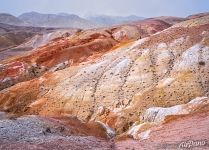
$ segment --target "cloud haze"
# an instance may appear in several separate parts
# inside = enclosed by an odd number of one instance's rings
[[[35,11],[43,13],[56,13],[63,12],[72,13],[80,15],[93,14],[119,15],[122,16],[132,15],[136,15],[145,17],[160,16],[164,15],[169,16],[185,16],[196,13],[209,11],[209,0],[1,0],[0,7],[0,12],[10,13],[14,15],[19,15],[25,12]]]

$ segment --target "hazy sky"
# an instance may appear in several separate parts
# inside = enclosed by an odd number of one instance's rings
[[[0,0],[0,12],[10,13],[17,16],[25,12],[35,11],[43,13],[58,13],[62,12],[71,13],[77,14],[82,16],[88,14],[96,14],[117,15],[123,16],[132,15],[136,15],[144,17],[160,16],[164,15],[177,16],[185,16],[196,13],[209,11],[209,0]]]

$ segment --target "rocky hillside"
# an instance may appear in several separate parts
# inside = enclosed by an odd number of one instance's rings
[[[93,61],[109,51],[112,51],[121,45],[129,45],[129,42],[145,37],[162,30],[168,28],[170,25],[162,21],[156,20],[151,21],[147,21],[129,25],[111,27],[109,28],[104,28],[88,30],[80,30],[74,34],[68,37],[60,37],[48,44],[35,50],[28,54],[21,57],[12,58],[7,60],[3,61],[1,67],[2,71],[0,75],[1,83],[0,88],[3,89],[19,82],[25,81],[33,78],[41,76],[44,72],[52,72],[58,70],[63,69],[70,66],[77,66],[81,63]],[[16,68],[14,72],[14,68]]]
[[[73,33],[77,32],[79,30],[70,28],[66,29],[44,28],[38,27],[32,27],[16,26],[5,24],[0,24],[0,59],[1,61],[10,57],[24,54],[29,51],[44,45],[48,43],[52,40],[59,37],[65,36],[69,36]]]
[[[188,16],[187,18],[189,19],[193,19],[202,17],[207,16],[209,15],[209,12],[204,12],[206,13],[200,13]]]
[[[170,146],[174,149],[178,148],[182,141],[208,139],[209,124],[208,119],[209,103],[208,99],[209,95],[209,16],[208,15],[177,23],[173,26],[165,21],[157,19],[151,19],[127,25],[105,28],[79,31],[68,37],[59,38],[40,48],[26,55],[1,62],[1,68],[0,81],[1,85],[0,98],[0,108],[11,117],[26,115],[36,115],[44,117],[68,117],[66,118],[76,117],[85,124],[92,122],[98,123],[103,127],[104,131],[99,134],[105,133],[110,138],[117,136],[116,141],[109,141],[109,145],[104,149],[136,149],[140,147],[143,149],[155,149]],[[63,143],[70,143],[66,137]],[[55,136],[61,133],[54,131]],[[133,138],[141,141],[133,141]],[[8,140],[2,141],[7,144]],[[35,139],[34,144],[38,144]]]
[[[150,18],[147,19],[158,19],[163,21],[169,24],[173,25],[177,23],[181,23],[180,22],[188,20],[188,18],[183,18],[171,16],[160,16],[162,17]]]

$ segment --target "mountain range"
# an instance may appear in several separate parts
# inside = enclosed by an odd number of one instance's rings
[[[4,13],[0,13],[0,23],[2,23],[12,25],[25,26],[29,26],[30,24],[20,19],[19,18],[9,14]]]
[[[78,16],[78,15],[64,13],[54,14],[43,14],[36,12],[27,12],[29,13],[24,13],[21,15],[17,17],[13,16],[9,14],[0,14],[0,23],[19,26],[26,26],[45,27],[68,28],[68,27],[75,28],[86,28],[103,27],[111,25],[115,25],[124,23],[132,21],[142,20],[143,18],[142,17],[132,16],[123,17],[117,16],[110,16],[100,15],[83,18]]]
[[[25,13],[19,16],[18,18],[26,22],[27,22],[33,26],[48,27],[66,28],[68,27],[79,28],[92,28],[96,25],[94,23],[87,20],[76,15],[66,14],[42,14],[35,12],[31,12],[29,13]]]
[[[91,21],[94,22],[95,22],[100,25],[103,26],[117,25],[120,24],[134,21],[141,20],[145,19],[146,18],[136,16],[134,15],[124,17],[120,16],[114,16],[100,15],[97,15],[93,16],[87,16],[86,18]]]

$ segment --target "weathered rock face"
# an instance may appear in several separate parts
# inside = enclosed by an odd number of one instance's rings
[[[141,113],[148,108],[153,107],[168,107],[189,102],[190,100],[200,96],[208,96],[209,74],[208,70],[209,60],[209,21],[207,16],[202,18],[205,21],[190,20],[189,25],[188,22],[181,23],[163,31],[139,40],[123,43],[111,48],[118,43],[112,36],[113,31],[102,30],[100,34],[92,34],[93,30],[79,33],[79,36],[73,37],[69,42],[62,39],[54,43],[57,45],[51,47],[49,52],[49,47],[44,47],[29,55],[10,62],[11,64],[17,61],[22,62],[27,62],[26,65],[34,63],[42,70],[51,68],[63,62],[73,60],[72,66],[63,70],[55,72],[49,72],[43,75],[39,78],[17,84],[0,92],[0,105],[3,110],[20,115],[25,114],[37,114],[45,116],[76,116],[83,121],[100,121],[115,129],[119,134],[128,130],[131,125],[138,120]],[[70,44],[79,45],[79,48],[75,46],[64,49],[60,48],[61,45],[65,46]],[[79,38],[78,42],[73,43],[73,38]],[[190,25],[191,22],[196,22],[195,25]],[[8,73],[3,75],[4,79],[8,75]]]
[[[208,111],[209,109],[209,99],[206,97],[200,97],[193,100],[186,104],[178,105],[171,107],[168,108],[154,107],[148,109],[140,116],[140,120],[143,122],[152,122],[159,123],[164,121],[167,116],[178,115],[182,115],[195,114],[193,113]]]
[[[136,123],[131,127],[130,128],[125,135],[126,136],[122,135],[122,136],[127,137],[131,137],[137,140],[141,140],[149,138],[149,134],[150,134],[152,128],[156,126],[157,124],[153,122],[144,122],[146,123],[138,124]]]
[[[203,113],[199,113],[186,116],[174,116],[169,118],[167,122],[154,128],[142,136],[147,138],[148,139],[138,141],[129,139],[124,141],[118,141],[116,144],[116,149],[122,150],[143,149],[147,149],[151,150],[162,149],[192,149],[205,150],[209,148],[208,142],[209,136],[208,132],[209,128],[209,112],[205,112]]]
[[[165,124],[170,121],[174,118],[180,118],[183,116],[195,115],[195,114],[209,111],[209,98],[207,97],[199,97],[195,99],[190,101],[189,103],[165,108],[159,107],[153,107],[146,110],[140,117],[140,121],[135,122],[130,128],[127,132],[127,133],[122,136],[125,137],[132,137],[135,139],[145,139],[149,138],[149,135],[152,130],[155,129],[156,126],[160,126],[163,124]],[[140,122],[144,122],[142,123],[140,125]]]

